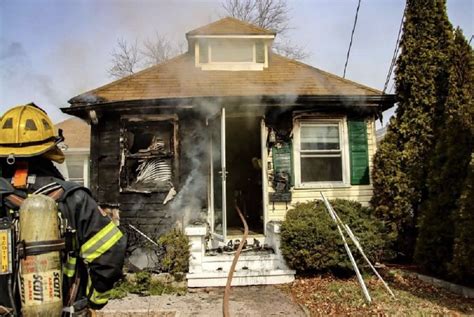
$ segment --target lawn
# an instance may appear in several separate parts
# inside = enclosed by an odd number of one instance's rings
[[[372,298],[372,304],[368,305],[365,301],[360,287],[355,277],[347,279],[337,278],[331,275],[304,277],[299,277],[291,284],[280,287],[290,294],[293,300],[304,307],[314,316],[327,315],[349,315],[366,316],[371,315],[384,316],[441,315],[458,316],[474,314],[474,299],[468,299],[428,284],[399,270],[387,269],[381,272],[395,294],[397,299],[394,299],[388,294],[383,285],[375,276],[365,276],[365,280]]]

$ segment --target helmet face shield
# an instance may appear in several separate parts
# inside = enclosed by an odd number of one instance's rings
[[[27,105],[14,107],[7,111],[0,119],[0,157],[29,157],[43,154],[53,148],[62,138],[55,135],[54,127],[51,120],[44,111],[32,103]]]

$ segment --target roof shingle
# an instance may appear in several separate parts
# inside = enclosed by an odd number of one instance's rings
[[[80,119],[76,118],[70,118],[59,123],[55,125],[56,129],[62,129],[65,138],[64,142],[68,147],[68,149],[89,148],[90,146],[90,126],[84,121]]]
[[[217,21],[190,31],[185,36],[204,35],[275,35],[275,32],[265,29],[231,17],[227,17]]]
[[[72,104],[77,103],[91,103],[91,99],[103,102],[125,101],[168,98],[246,96],[296,95],[300,96],[349,95],[382,95],[381,91],[362,85],[274,53],[270,53],[269,67],[261,71],[204,71],[195,66],[194,56],[189,53],[185,53],[165,62],[75,97],[68,101]]]

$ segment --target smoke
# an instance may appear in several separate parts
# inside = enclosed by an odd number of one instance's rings
[[[59,105],[62,99],[61,93],[54,88],[54,84],[52,79],[48,74],[38,71],[33,62],[30,54],[22,43],[17,41],[7,41],[4,39],[0,39],[0,81],[2,84],[0,87],[0,104],[7,107],[17,104],[25,104],[33,101],[42,107],[46,104]],[[46,107],[49,114],[56,118],[59,114],[59,109],[55,107]],[[16,91],[22,91],[23,93],[20,98],[13,93]]]
[[[17,42],[11,42],[4,46],[2,45],[0,48],[0,60],[11,58],[26,56],[26,52],[21,43]]]
[[[180,137],[182,158],[183,166],[180,170],[181,175],[185,175],[185,180],[178,189],[178,193],[170,204],[169,209],[169,213],[184,226],[198,219],[202,210],[207,205],[207,192],[208,178],[207,171],[208,161],[207,157],[208,153],[208,145],[207,128],[203,119],[199,120],[194,118],[191,122],[190,118],[182,120],[182,124],[189,125],[180,129],[181,134]]]

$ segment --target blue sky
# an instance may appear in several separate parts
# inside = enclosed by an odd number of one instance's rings
[[[157,32],[177,41],[185,41],[185,32],[216,20],[222,15],[220,1],[180,0],[0,0],[0,114],[11,106],[33,101],[47,110],[56,123],[66,118],[58,108],[68,106],[67,100],[76,95],[112,81],[107,72],[111,65],[110,59],[118,37],[129,41],[142,40],[152,37]],[[306,48],[311,54],[305,63],[342,76],[357,0],[289,0],[292,29],[286,34],[295,43]],[[392,55],[404,4],[404,0],[362,0],[357,26],[346,78],[379,89],[383,87]],[[474,0],[448,0],[448,15],[453,25],[461,27],[468,38],[474,33]]]

